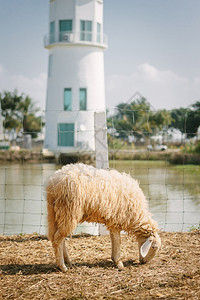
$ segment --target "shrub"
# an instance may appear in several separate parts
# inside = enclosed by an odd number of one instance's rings
[[[181,151],[184,153],[189,153],[194,154],[192,153],[196,154],[200,154],[200,141],[198,141],[197,144],[192,143],[188,144],[187,144],[183,147]]]

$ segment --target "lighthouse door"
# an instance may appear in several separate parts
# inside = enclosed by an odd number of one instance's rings
[[[74,145],[74,124],[72,123],[59,123],[58,126],[58,146],[64,146],[73,147]]]

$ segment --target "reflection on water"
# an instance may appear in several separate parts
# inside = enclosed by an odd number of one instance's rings
[[[150,209],[162,229],[167,230],[187,230],[192,225],[197,226],[200,219],[200,188],[199,184],[200,178],[200,174],[187,173],[185,170],[176,170],[164,162],[122,161],[110,162],[110,167],[116,168],[117,170],[129,173],[138,180],[149,202]],[[46,180],[58,167],[53,164],[40,164],[28,165],[11,164],[0,166],[0,234],[9,234],[30,233],[37,232],[41,234],[46,234],[46,205],[43,187]],[[83,231],[87,228],[87,231],[94,234],[98,234],[98,225],[84,224],[77,229],[77,233]]]
[[[118,161],[110,162],[110,166],[122,171],[130,173],[132,177],[137,178],[149,202],[149,207],[155,218],[158,222],[160,227],[164,230],[173,231],[183,230],[187,231],[192,225],[197,226],[200,219],[200,174],[194,174],[183,169],[177,170],[171,166],[167,162],[143,161]]]

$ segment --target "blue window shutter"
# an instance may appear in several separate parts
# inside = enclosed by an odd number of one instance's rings
[[[54,43],[55,41],[55,22],[54,21],[50,23],[50,43]]]
[[[74,124],[72,123],[62,123],[58,124],[58,146],[66,146],[73,147],[74,145]]]
[[[80,88],[79,93],[79,104],[80,110],[85,111],[83,110],[87,110],[87,92],[86,88]]]
[[[71,88],[65,88],[64,91],[64,110],[66,110],[71,111],[72,109],[72,92]]]
[[[92,41],[92,21],[81,20],[80,23],[80,40],[83,41]]]
[[[69,32],[72,32],[72,20],[60,20],[59,23],[59,31],[62,32],[67,32],[65,31]]]
[[[59,23],[59,41],[63,41],[64,37],[65,36],[67,32],[72,32],[72,20],[60,20]]]
[[[97,42],[100,43],[101,41],[101,24],[99,23],[97,23]]]
[[[48,77],[51,77],[52,73],[52,69],[53,59],[53,55],[49,55],[49,59],[48,70]]]

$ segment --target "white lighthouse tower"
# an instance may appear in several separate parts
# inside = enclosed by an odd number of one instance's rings
[[[94,137],[94,112],[105,111],[104,61],[104,51],[107,47],[107,42],[103,32],[103,0],[50,0],[49,34],[44,37],[45,48],[49,50],[48,83],[47,88],[46,111],[46,127],[44,148],[57,153],[69,153],[78,152],[82,150],[94,151],[95,146]]]

